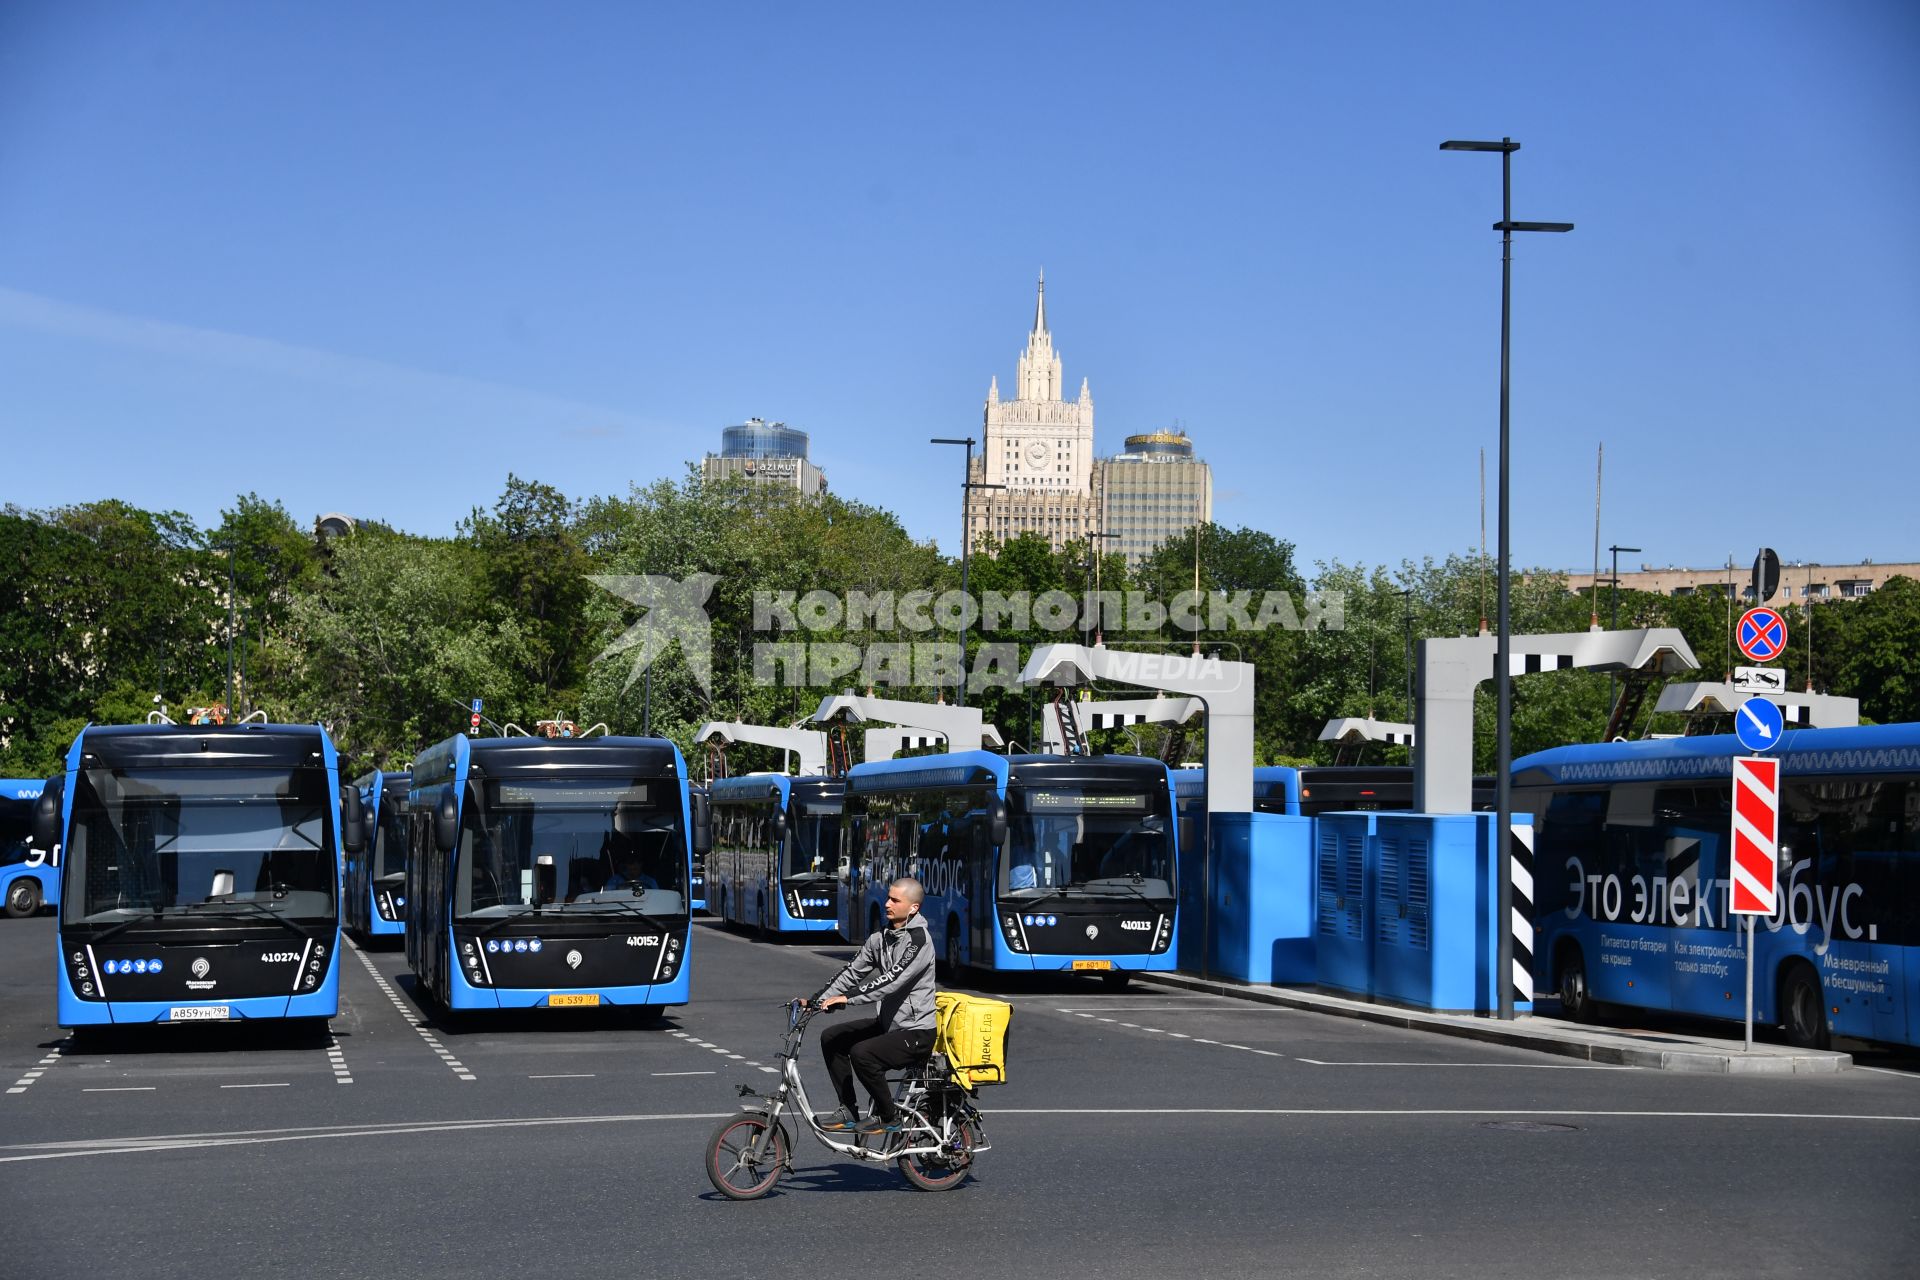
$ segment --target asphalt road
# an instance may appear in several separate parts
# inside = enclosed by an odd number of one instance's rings
[[[1588,1276],[1912,1275],[1920,1252],[1920,1075],[1906,1058],[1832,1076],[1737,1079],[1621,1069],[1145,985],[1119,993],[1068,981],[994,989],[1015,1004],[1012,1082],[983,1093],[993,1147],[958,1191],[916,1193],[891,1169],[844,1163],[802,1136],[794,1175],[763,1201],[736,1205],[714,1195],[701,1170],[702,1144],[743,1083],[764,1082],[783,1020],[775,1002],[819,987],[848,948],[767,945],[706,926],[693,939],[695,1003],[648,1027],[571,1011],[445,1026],[418,1006],[400,953],[348,951],[341,1013],[325,1040],[203,1025],[75,1046],[53,1024],[51,918],[0,922],[0,1196],[6,1204],[0,1275],[26,1277],[572,1277],[821,1275],[860,1271],[1009,1276]],[[824,1096],[824,1075],[809,1044],[809,1081]]]

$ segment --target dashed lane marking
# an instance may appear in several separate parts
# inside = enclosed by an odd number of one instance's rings
[[[1494,1063],[1371,1061],[1326,1061],[1300,1057],[1295,1060],[1308,1065],[1341,1067],[1438,1068],[1461,1069],[1520,1069],[1543,1070],[1617,1071],[1634,1071],[1640,1069],[1632,1066],[1577,1063]]]
[[[25,1093],[30,1086],[43,1076],[62,1056],[64,1044],[55,1046],[6,1091],[8,1095]]]
[[[723,1056],[729,1060],[741,1062],[745,1066],[754,1067],[764,1073],[778,1074],[776,1068],[766,1066],[758,1061],[745,1059],[743,1055],[700,1038],[689,1032],[679,1029],[669,1029],[669,1035],[689,1045]],[[714,1072],[654,1072],[655,1076],[717,1074]]]
[[[119,1087],[86,1087],[81,1090],[86,1093],[156,1091],[157,1086],[123,1086]]]
[[[1596,1071],[1634,1071],[1636,1067],[1575,1063],[1479,1063],[1351,1062],[1324,1061],[1298,1056],[1295,1061],[1310,1065],[1341,1067],[1402,1067],[1467,1069],[1480,1068]],[[1285,1058],[1285,1054],[1230,1042],[1224,1042],[1113,1019],[1085,1011],[1059,1008],[1057,1012],[1161,1036],[1268,1057]]]
[[[419,1018],[385,977],[357,945],[349,941],[348,943],[374,981],[409,1025],[419,1034],[429,1047],[463,1082],[474,1082],[477,1078],[438,1039],[429,1026]]]
[[[353,1079],[350,1071],[345,1062],[344,1053],[339,1044],[337,1038],[330,1029],[327,1054],[329,1064],[337,1084],[348,1085],[353,1084]]]

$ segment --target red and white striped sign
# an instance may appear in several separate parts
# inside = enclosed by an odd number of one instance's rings
[[[1729,910],[1733,914],[1772,915],[1776,909],[1778,886],[1777,881],[1778,805],[1780,764],[1777,759],[1762,757],[1735,757],[1733,761],[1733,791],[1731,897]]]

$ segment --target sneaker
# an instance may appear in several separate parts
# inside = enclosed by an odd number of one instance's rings
[[[843,1131],[854,1127],[857,1117],[851,1109],[843,1106],[830,1113],[817,1113],[814,1118],[816,1125],[823,1130]]]
[[[901,1126],[899,1117],[888,1119],[875,1115],[860,1122],[854,1129],[858,1134],[868,1135],[899,1132]]]

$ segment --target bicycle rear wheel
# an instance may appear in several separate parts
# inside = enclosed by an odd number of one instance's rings
[[[971,1170],[975,1147],[980,1143],[980,1133],[976,1119],[969,1118],[961,1122],[950,1154],[902,1156],[897,1162],[898,1171],[916,1189],[932,1192],[951,1189],[965,1180]]]
[[[752,1145],[771,1124],[764,1113],[743,1113],[722,1120],[707,1145],[705,1164],[707,1174],[714,1188],[731,1200],[759,1199],[772,1189],[788,1159],[785,1135],[778,1125],[772,1125],[761,1158],[756,1162],[748,1162]]]

